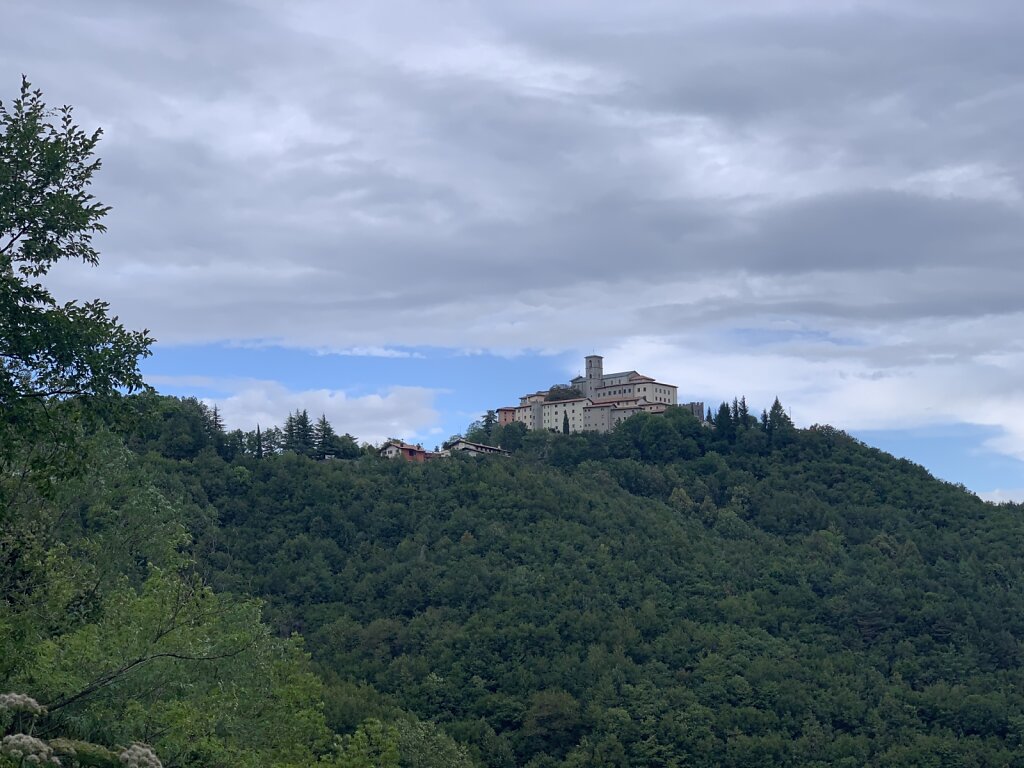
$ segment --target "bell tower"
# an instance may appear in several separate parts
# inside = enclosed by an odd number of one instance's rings
[[[586,379],[584,395],[589,398],[594,396],[598,387],[602,386],[603,382],[603,357],[598,355],[585,356],[585,363]]]

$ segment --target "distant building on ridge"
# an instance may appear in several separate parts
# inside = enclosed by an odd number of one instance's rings
[[[607,432],[623,420],[639,413],[663,413],[667,407],[677,406],[677,386],[657,381],[634,370],[605,374],[603,370],[603,356],[591,355],[585,358],[585,375],[575,377],[569,384],[570,389],[579,392],[581,396],[564,399],[551,399],[553,390],[541,391],[521,396],[519,406],[508,406],[497,409],[498,423],[503,426],[518,421],[533,430],[561,431],[567,422],[571,433],[584,431]],[[681,405],[703,421],[705,415],[703,402],[692,402]]]
[[[399,458],[409,461],[421,463],[440,456],[440,454],[424,450],[421,445],[413,445],[397,440],[390,440],[381,447],[379,451],[379,456],[390,459]]]

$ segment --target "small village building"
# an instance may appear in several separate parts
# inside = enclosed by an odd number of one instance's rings
[[[497,447],[475,443],[460,438],[448,446],[446,450],[449,454],[456,451],[463,452],[476,456],[485,456],[489,455],[506,456],[510,455],[509,451]]]
[[[431,458],[435,458],[438,455],[425,450],[419,445],[412,445],[401,441],[393,440],[388,442],[379,450],[379,455],[385,458],[394,459],[403,459],[407,461],[418,462],[425,462]]]

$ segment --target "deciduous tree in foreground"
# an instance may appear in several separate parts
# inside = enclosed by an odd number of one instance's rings
[[[137,361],[148,353],[152,340],[146,331],[126,331],[103,300],[59,302],[39,280],[59,261],[69,259],[95,265],[99,259],[91,238],[105,230],[102,220],[110,209],[94,199],[88,188],[101,162],[93,156],[101,131],[87,133],[73,122],[72,108],[49,109],[40,93],[23,78],[19,96],[9,104],[0,101],[0,469],[8,470],[14,454],[29,445],[39,454],[38,443],[60,436],[64,421],[53,414],[60,402],[73,396],[83,402],[144,387]],[[49,474],[67,466],[51,466]]]

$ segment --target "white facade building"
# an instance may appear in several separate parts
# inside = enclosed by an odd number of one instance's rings
[[[518,407],[498,408],[502,423],[521,422],[530,430],[540,429],[561,432],[568,420],[569,431],[574,433],[584,431],[607,432],[624,419],[641,412],[662,413],[668,407],[678,405],[677,387],[654,379],[634,371],[628,371],[605,374],[603,370],[603,358],[597,354],[585,357],[585,374],[572,379],[570,386],[580,392],[582,397],[560,400],[549,400],[550,391],[537,392],[522,396]],[[695,402],[683,405],[703,421],[704,415],[703,404]]]

